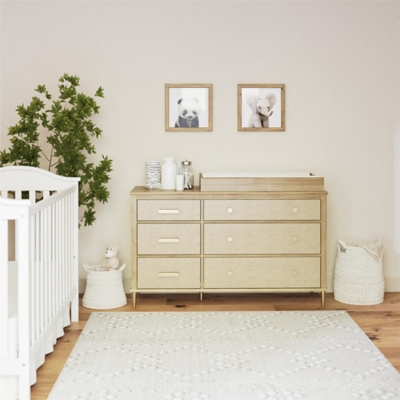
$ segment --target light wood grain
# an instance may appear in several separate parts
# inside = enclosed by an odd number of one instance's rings
[[[192,288],[200,289],[200,258],[138,258],[138,289],[161,289],[174,288],[185,289]]]
[[[238,106],[237,119],[237,127],[238,131],[285,131],[286,112],[285,97],[285,84],[238,84],[237,93],[238,98],[237,102]],[[242,127],[242,104],[243,100],[242,95],[242,88],[253,88],[257,89],[262,88],[281,88],[281,123],[280,127],[257,128],[249,127]]]
[[[323,177],[321,190],[317,191],[279,192],[259,192],[255,191],[241,192],[201,192],[197,186],[192,190],[179,193],[175,191],[151,190],[144,187],[135,187],[131,192],[132,214],[132,279],[131,287],[133,308],[136,305],[136,293],[158,293],[163,291],[160,287],[148,288],[139,288],[137,281],[137,257],[150,258],[162,257],[177,261],[181,258],[198,256],[200,260],[200,287],[198,291],[201,300],[203,293],[252,292],[295,292],[292,282],[285,286],[280,283],[268,288],[263,281],[258,287],[230,287],[224,284],[219,288],[205,288],[204,259],[209,256],[216,257],[245,257],[249,260],[255,257],[301,258],[314,255],[320,259],[320,267],[316,276],[320,286],[316,287],[314,282],[307,284],[303,283],[297,287],[297,292],[305,292],[311,289],[319,293],[323,305],[326,288],[326,202],[327,192],[323,190]],[[179,214],[169,214],[168,220],[146,220],[140,223],[136,206],[152,209],[158,203],[179,208],[179,203],[200,204],[200,220],[188,220],[184,221],[173,217]],[[234,206],[232,214],[239,210],[239,216],[228,220],[220,212],[228,203]],[[180,227],[191,230],[196,224],[200,230],[192,235],[184,234],[181,239],[186,241],[184,246],[179,235],[170,233],[179,231]],[[166,239],[177,236],[179,243],[157,243],[161,236]],[[175,287],[176,293],[191,293],[194,289]],[[163,289],[169,293],[175,290],[169,286]],[[194,251],[194,246],[199,246],[199,251]],[[299,214],[298,218],[291,216]]]
[[[209,221],[215,220],[228,221],[236,221],[240,220],[247,221],[257,220],[272,221],[282,220],[285,221],[320,220],[320,200],[300,200],[295,200],[204,200],[204,220]]]
[[[204,254],[297,254],[320,254],[320,223],[314,223],[302,224],[298,223],[294,224],[289,223],[285,224],[276,223],[258,224],[250,223],[236,224],[214,224],[208,223],[204,225]]]
[[[204,259],[204,288],[303,288],[320,288],[320,257],[289,258],[285,257],[277,258],[210,258],[208,257]]]
[[[137,243],[138,249],[138,254],[142,255],[149,254],[200,254],[200,224],[144,224],[140,223],[138,226],[138,239]]]
[[[165,87],[165,130],[168,131],[194,132],[205,131],[213,131],[213,84],[166,84]],[[170,126],[170,122],[175,123],[175,121],[169,121],[170,115],[170,107],[178,107],[178,104],[169,104],[169,91],[172,89],[180,89],[183,88],[190,88],[194,89],[199,88],[208,89],[208,125],[205,127],[190,128],[186,127],[180,127]]]
[[[218,178],[212,177],[205,177],[200,173],[200,191],[219,192],[246,192],[248,191],[263,192],[299,191],[304,192],[323,191],[324,187],[324,178],[315,176],[305,177],[256,177],[252,178],[246,177],[238,177],[234,178],[228,177],[222,177]]]
[[[136,311],[133,311],[130,303],[123,307],[105,311],[120,312],[155,312],[220,311],[249,311],[316,310],[321,309],[319,294],[226,294],[222,296],[217,294],[205,294],[201,303],[197,294],[151,294],[139,295]],[[398,327],[400,326],[400,293],[386,293],[384,303],[372,306],[357,306],[344,304],[334,300],[333,294],[329,293],[326,300],[326,310],[346,310],[353,319],[400,373],[400,335]],[[46,356],[46,362],[38,371],[38,380],[31,390],[32,400],[46,400],[55,382],[92,311],[80,306],[80,322],[72,324],[65,329],[66,333],[62,338],[58,339],[54,352]]]
[[[200,200],[181,200],[138,200],[137,207],[138,221],[152,220],[155,221],[169,221],[196,220],[200,220]]]

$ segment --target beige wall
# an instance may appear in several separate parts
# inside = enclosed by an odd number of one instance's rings
[[[100,264],[107,242],[120,244],[120,260],[130,265],[130,190],[136,185],[144,185],[145,160],[169,157],[192,160],[196,172],[229,171],[311,171],[324,177],[328,193],[328,277],[331,290],[337,240],[381,238],[385,245],[384,265],[387,289],[400,291],[400,254],[395,252],[395,192],[399,195],[399,183],[395,181],[394,142],[399,130],[400,85],[399,36],[400,2],[290,2],[286,1],[180,2],[169,1],[151,2],[1,2],[1,149],[8,148],[7,127],[17,122],[15,109],[18,104],[29,102],[38,84],[46,84],[52,91],[56,91],[57,79],[65,72],[81,76],[82,91],[93,94],[99,85],[104,86],[106,98],[100,101],[101,111],[94,121],[104,130],[104,136],[97,143],[98,156],[106,154],[115,161],[110,185],[111,197],[107,205],[99,205],[96,225],[80,229],[80,263]],[[164,132],[164,83],[212,83],[214,87],[214,131],[202,133]],[[286,83],[286,131],[282,133],[237,132],[236,90],[238,83]],[[81,269],[82,291],[85,275]],[[129,267],[125,276],[128,289]]]

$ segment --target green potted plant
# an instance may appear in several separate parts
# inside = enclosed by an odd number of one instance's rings
[[[16,110],[20,118],[16,125],[10,127],[7,133],[10,137],[11,145],[9,149],[0,152],[0,166],[13,165],[19,165],[39,167],[47,163],[48,170],[67,177],[80,177],[79,192],[79,204],[83,210],[83,214],[80,218],[80,223],[87,225],[92,225],[96,219],[95,214],[95,201],[107,202],[109,198],[109,192],[106,185],[109,180],[112,169],[112,160],[104,155],[97,165],[87,160],[88,155],[96,153],[92,138],[99,138],[103,131],[95,125],[91,119],[94,114],[98,114],[100,109],[94,98],[78,92],[79,82],[79,77],[65,74],[59,79],[59,97],[54,101],[44,85],[39,85],[35,91],[39,93],[40,97],[34,96],[28,106],[20,105]],[[104,98],[103,88],[99,87],[94,96]],[[43,144],[43,138],[50,146],[50,150],[46,154]]]

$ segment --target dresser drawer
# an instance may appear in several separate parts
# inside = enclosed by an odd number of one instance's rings
[[[137,224],[137,242],[138,254],[200,254],[200,224]]]
[[[318,288],[321,286],[320,275],[320,257],[308,257],[300,258],[204,258],[204,289],[217,289],[234,288],[238,289],[273,288]]]
[[[320,220],[320,200],[204,200],[204,220],[286,220]]]
[[[200,220],[200,200],[137,200],[137,217],[139,221],[150,220],[168,221],[185,220]]]
[[[200,258],[138,258],[138,279],[137,284],[139,289],[196,289],[200,288]]]
[[[209,224],[204,224],[204,254],[320,254],[320,223],[290,223],[280,224],[276,223],[244,224]]]

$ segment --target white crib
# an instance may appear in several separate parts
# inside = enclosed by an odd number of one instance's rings
[[[0,168],[0,353],[0,397],[6,399],[30,399],[30,386],[36,382],[36,369],[43,364],[45,355],[53,351],[53,346],[58,338],[64,335],[63,328],[73,321],[78,321],[78,186],[79,178],[68,178],[59,176],[38,168],[18,166]]]

